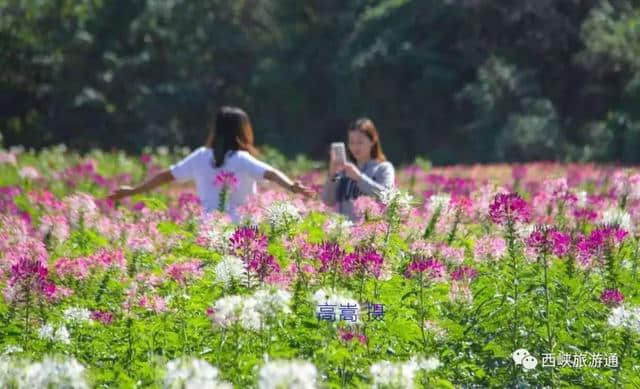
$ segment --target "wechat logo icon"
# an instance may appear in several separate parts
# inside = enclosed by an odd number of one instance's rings
[[[538,363],[537,359],[533,356],[525,349],[518,349],[512,353],[512,357],[516,365],[522,365],[524,370],[527,371],[534,369]]]

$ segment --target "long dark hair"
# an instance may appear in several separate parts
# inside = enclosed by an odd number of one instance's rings
[[[254,139],[253,130],[248,116],[245,111],[240,108],[231,106],[223,106],[218,111],[215,118],[215,129],[211,129],[208,139],[205,146],[214,149],[215,165],[216,168],[220,168],[224,163],[227,152],[230,151],[244,150],[255,156],[258,152],[254,145]]]
[[[364,117],[363,118],[359,118],[352,122],[348,127],[347,136],[349,131],[357,131],[362,133],[368,137],[373,143],[370,154],[371,158],[381,162],[386,161],[386,157],[383,152],[378,131],[372,120],[368,118]],[[355,158],[347,148],[348,157],[353,161]]]

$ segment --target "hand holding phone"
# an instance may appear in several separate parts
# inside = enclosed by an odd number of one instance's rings
[[[332,175],[332,179],[334,182],[337,181],[339,174],[336,170],[340,167],[346,162],[346,153],[345,144],[342,142],[335,142],[331,144],[331,151],[330,172]]]
[[[334,162],[341,163],[341,164],[346,162],[346,153],[345,144],[342,142],[335,142],[331,144],[331,153],[332,159]]]

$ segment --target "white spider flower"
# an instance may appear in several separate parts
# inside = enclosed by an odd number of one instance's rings
[[[167,372],[164,378],[163,387],[167,389],[233,389],[232,385],[226,382],[220,380],[219,372],[217,368],[202,360],[194,358],[180,358],[168,362],[166,368]]]
[[[285,201],[275,201],[266,208],[266,217],[270,225],[275,229],[281,229],[286,227],[301,220],[301,216],[299,211],[292,203]]]
[[[267,362],[260,370],[258,376],[258,389],[277,389],[281,388],[296,389],[313,389],[317,388],[318,373],[316,367],[310,362],[295,360],[277,360]]]

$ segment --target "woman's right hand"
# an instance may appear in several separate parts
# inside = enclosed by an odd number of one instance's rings
[[[116,201],[121,199],[135,194],[134,188],[133,188],[129,186],[122,186],[113,192],[108,198],[109,199],[113,201]]]

